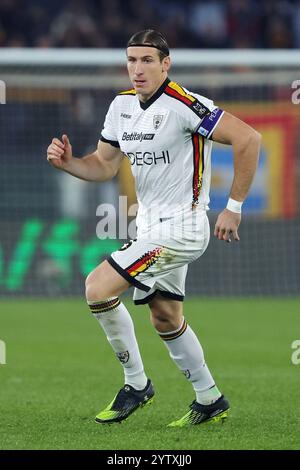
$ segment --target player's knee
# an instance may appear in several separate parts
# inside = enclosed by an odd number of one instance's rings
[[[107,299],[112,297],[121,295],[128,288],[129,284],[124,278],[117,273],[113,267],[106,261],[104,261],[89,274],[86,279],[86,297],[88,301],[103,301]]]
[[[175,317],[173,313],[170,309],[166,308],[151,307],[151,321],[155,329],[159,331],[172,331],[178,328],[178,319],[176,315]]]
[[[101,294],[95,283],[90,282],[86,282],[86,286],[85,293],[87,301],[98,301],[102,300],[101,298]]]
[[[151,312],[151,321],[155,329],[162,332],[166,332],[175,330],[181,326],[183,316],[182,307],[182,303],[177,301],[172,300],[168,300],[164,298],[160,298],[159,296],[155,296],[149,303],[149,305]]]
[[[97,277],[94,272],[91,272],[87,277],[85,283],[85,292],[87,301],[101,301],[106,299],[107,297],[103,291],[101,287],[101,279],[97,279]]]

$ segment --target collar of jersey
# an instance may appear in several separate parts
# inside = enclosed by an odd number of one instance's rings
[[[150,99],[145,102],[143,102],[139,101],[142,109],[145,110],[148,108],[161,96],[169,82],[170,82],[170,79],[167,77],[166,79],[160,87],[154,94]]]

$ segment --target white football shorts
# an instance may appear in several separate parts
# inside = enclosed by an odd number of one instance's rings
[[[167,298],[183,301],[185,293],[185,281],[188,268],[188,264],[200,257],[205,251],[209,243],[210,231],[209,223],[205,210],[197,214],[197,224],[192,226],[177,226],[173,219],[161,219],[156,225],[137,233],[137,239],[131,241],[113,253],[107,260],[122,277],[135,287],[133,298],[135,304],[146,304],[158,293]],[[162,230],[167,236],[158,237]]]

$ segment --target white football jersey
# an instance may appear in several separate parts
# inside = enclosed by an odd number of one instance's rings
[[[157,91],[146,103],[140,101],[134,90],[125,91],[116,96],[109,108],[101,135],[101,140],[120,148],[130,162],[135,182],[137,198],[139,204],[138,219],[145,221],[151,212],[151,217],[155,214],[159,217],[170,217],[182,212],[186,214],[202,209],[208,209],[211,172],[211,157],[212,141],[209,140],[223,113],[212,101],[200,95],[190,92],[176,83],[167,79]]]

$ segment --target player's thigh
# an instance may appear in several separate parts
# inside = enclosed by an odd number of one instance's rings
[[[89,300],[104,300],[109,297],[117,296],[126,291],[130,284],[105,260],[91,272],[88,276],[86,280],[86,295]]]

